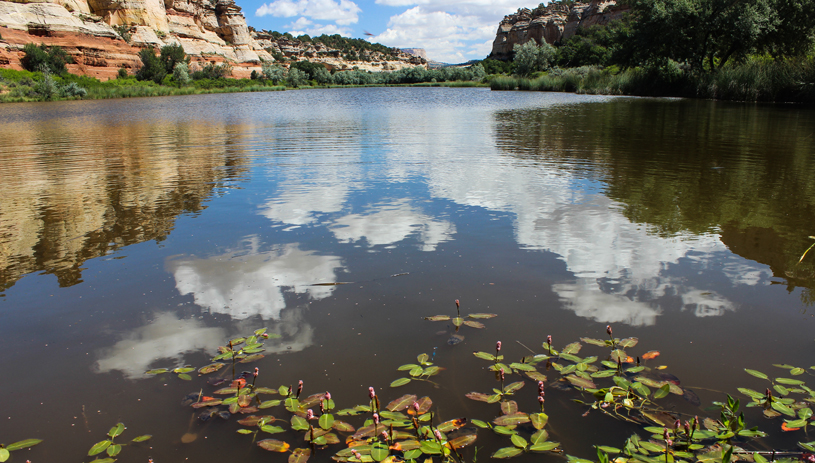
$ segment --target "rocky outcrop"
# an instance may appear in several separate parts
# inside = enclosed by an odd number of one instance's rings
[[[523,7],[515,13],[504,17],[499,26],[493,46],[490,58],[504,60],[511,59],[514,44],[522,44],[534,39],[539,44],[545,42],[552,44],[565,40],[574,35],[578,29],[595,25],[605,25],[612,21],[620,18],[628,10],[627,6],[617,5],[615,0],[602,1],[598,0],[593,0],[588,3],[577,2],[570,6],[560,2],[552,2],[546,6],[540,6],[532,10]]]
[[[193,67],[207,63],[229,62],[233,68],[233,77],[248,77],[253,70],[261,71],[261,63],[283,58],[285,62],[303,59],[320,62],[330,69],[350,69],[354,67],[375,71],[427,65],[425,60],[394,49],[388,56],[381,53],[359,54],[358,61],[327,47],[254,30],[248,26],[239,6],[232,0],[24,0],[0,1],[0,66],[21,69],[22,48],[28,43],[58,45],[66,49],[75,63],[68,66],[70,72],[106,79],[115,77],[122,66],[130,72],[142,65],[137,53],[146,46],[181,45],[193,61]]]

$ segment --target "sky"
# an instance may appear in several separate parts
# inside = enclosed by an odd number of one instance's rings
[[[459,63],[474,59],[484,59],[490,52],[498,26],[504,15],[512,13],[523,7],[536,7],[537,3],[519,0],[262,0],[237,0],[238,5],[242,7],[249,25],[259,29],[289,32],[296,36],[306,34],[313,36],[337,34],[354,38],[363,38],[389,46],[403,48],[424,48],[429,59],[449,63]]]

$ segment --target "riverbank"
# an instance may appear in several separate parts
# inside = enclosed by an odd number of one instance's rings
[[[757,102],[789,102],[815,104],[815,57],[805,59],[781,61],[752,60],[742,64],[729,66],[714,72],[699,75],[690,73],[675,63],[669,62],[661,66],[637,67],[621,71],[615,66],[604,68],[586,66],[567,69],[555,69],[532,78],[509,76],[499,76],[490,80],[491,90],[550,91],[616,95],[649,96],[662,96]]]

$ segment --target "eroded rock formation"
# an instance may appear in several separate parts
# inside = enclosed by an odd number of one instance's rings
[[[68,66],[70,72],[106,79],[115,77],[121,66],[132,72],[142,65],[137,53],[144,47],[180,44],[195,63],[214,62],[229,62],[233,67],[233,77],[248,77],[253,70],[260,71],[262,61],[274,61],[282,56],[292,60],[306,59],[324,63],[328,69],[349,69],[353,67],[376,71],[427,65],[425,60],[394,49],[393,54],[372,53],[352,61],[338,51],[324,46],[281,37],[275,38],[269,33],[255,31],[247,25],[240,7],[232,0],[22,0],[0,1],[0,66],[21,69],[22,48],[29,42],[64,47],[75,63]]]
[[[615,0],[604,1],[598,0],[593,0],[588,3],[576,2],[571,6],[558,2],[553,2],[546,6],[540,6],[532,10],[525,8],[519,9],[516,13],[505,16],[499,26],[490,57],[494,59],[507,60],[511,58],[513,46],[517,44],[523,44],[533,39],[539,44],[545,41],[551,44],[564,40],[574,35],[579,28],[608,24],[610,21],[618,19],[628,10],[627,6],[617,5]]]

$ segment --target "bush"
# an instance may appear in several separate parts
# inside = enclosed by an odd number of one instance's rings
[[[87,90],[79,85],[75,82],[71,82],[64,86],[60,90],[60,96],[65,97],[83,97],[87,95]]]
[[[118,71],[118,78],[121,79],[129,78],[127,70],[123,67],[120,67]]]
[[[189,75],[189,68],[186,62],[181,61],[175,64],[172,75],[172,80],[180,84],[184,85],[189,83],[191,79]]]
[[[272,81],[275,85],[285,80],[286,76],[286,70],[281,66],[267,62],[262,63],[262,75],[264,79]]]
[[[286,80],[290,87],[297,87],[305,85],[307,82],[307,74],[304,72],[296,68],[293,68],[289,70]]]
[[[191,76],[195,80],[207,79],[214,80],[226,77],[232,73],[232,66],[228,63],[223,63],[219,65],[212,63],[208,63],[200,70],[195,71]]]
[[[513,47],[514,57],[513,62],[516,74],[520,76],[528,76],[534,72],[546,70],[550,67],[555,55],[555,49],[549,44],[545,42],[539,46],[533,39],[521,45],[517,44]]]
[[[26,70],[31,71],[39,71],[45,68],[50,72],[58,75],[66,73],[66,64],[74,62],[60,46],[46,47],[43,43],[40,46],[30,43],[24,46],[24,50],[25,56],[21,59],[21,63]]]
[[[167,74],[165,66],[161,59],[156,55],[154,49],[151,45],[150,47],[143,49],[139,52],[139,57],[143,64],[136,74],[136,78],[141,81],[146,80],[151,80],[159,85]]]
[[[58,87],[52,75],[46,66],[42,66],[41,69],[42,75],[42,79],[34,85],[34,89],[35,93],[45,100],[49,100],[58,95]]]
[[[179,44],[177,45],[168,45],[161,48],[160,55],[160,59],[167,73],[173,73],[175,68],[178,63],[182,63],[189,64],[189,60],[182,46]]]

